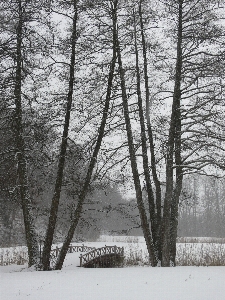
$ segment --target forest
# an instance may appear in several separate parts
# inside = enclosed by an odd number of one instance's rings
[[[224,74],[225,49],[224,38],[224,1],[188,0],[39,0],[5,0],[0,2],[0,138],[0,233],[2,247],[17,244],[27,244],[30,265],[45,271],[50,270],[50,252],[54,241],[62,241],[63,245],[54,268],[61,269],[71,241],[84,238],[93,239],[102,233],[137,234],[144,236],[151,266],[175,266],[177,236],[207,236],[224,237],[225,221],[224,153],[225,149]],[[43,243],[43,250],[40,255],[39,243]]]

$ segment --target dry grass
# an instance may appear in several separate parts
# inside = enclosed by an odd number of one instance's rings
[[[207,243],[182,243],[177,245],[177,249],[176,264],[178,266],[225,266],[225,244]],[[143,265],[148,265],[148,256],[146,248],[144,249],[138,244],[130,244],[130,246],[125,248],[125,259],[124,264],[128,266]]]
[[[98,239],[97,241],[102,242],[106,242],[104,243],[111,242],[117,242],[132,243],[136,243],[143,242],[144,240],[144,238],[139,236],[113,236],[105,235],[101,235]]]
[[[176,264],[179,266],[225,266],[225,244],[219,243],[221,244],[215,243],[186,243],[182,244],[177,244],[177,249]]]
[[[177,266],[225,266],[225,243],[222,243],[221,239],[217,239],[216,242],[205,242],[207,238],[204,238],[204,242],[192,237],[192,239],[188,238],[186,243],[177,243],[177,251],[176,262]],[[124,247],[125,253],[124,266],[141,266],[148,265],[149,262],[148,255],[145,243],[141,241],[136,237],[123,237]],[[17,264],[19,265],[27,263],[28,259],[26,247],[15,247],[13,248],[4,248],[0,249],[0,266],[3,266],[13,264]],[[122,242],[119,241],[115,238],[114,242]],[[189,242],[190,240],[194,242],[194,243]],[[208,240],[212,241],[212,238]]]
[[[28,259],[27,248],[22,246],[18,246],[20,247],[6,248],[1,248],[0,251],[0,266],[4,266],[13,264],[22,265],[28,262]]]
[[[125,251],[124,266],[139,266],[148,265],[148,260],[149,262],[147,250],[141,248],[139,244],[133,243],[128,244],[130,245],[125,246]]]
[[[177,239],[177,243],[221,243],[225,244],[225,238],[209,237],[178,237]]]

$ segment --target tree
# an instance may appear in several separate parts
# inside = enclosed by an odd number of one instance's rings
[[[7,109],[14,108],[11,100],[15,98],[15,133],[17,144],[18,171],[28,240],[33,241],[37,250],[37,233],[34,229],[32,217],[31,196],[32,186],[26,164],[31,162],[33,156],[28,154],[32,149],[29,128],[26,123],[27,107],[34,111],[39,111],[38,119],[44,117],[58,135],[63,126],[62,139],[54,143],[50,152],[51,157],[59,150],[57,166],[53,163],[51,171],[56,174],[54,180],[54,189],[43,252],[42,267],[45,271],[50,269],[50,252],[57,226],[60,209],[60,198],[66,197],[65,203],[74,208],[71,214],[71,223],[55,268],[61,270],[68,248],[83,212],[85,199],[92,183],[106,177],[117,182],[125,181],[127,169],[132,173],[141,223],[149,254],[151,265],[175,265],[177,227],[178,223],[178,210],[184,176],[192,171],[205,172],[208,165],[215,165],[224,168],[221,152],[223,148],[223,111],[219,111],[223,93],[222,63],[223,51],[220,50],[222,29],[216,23],[214,2],[181,0],[158,2],[157,11],[153,10],[152,4],[143,0],[135,1],[70,1],[38,4],[31,1],[17,1],[17,11],[7,1],[0,7],[6,9],[5,23],[0,25],[4,40],[0,48],[2,76],[0,80],[2,95],[7,102]],[[68,164],[80,154],[90,158],[84,168],[87,175],[73,176],[73,189],[63,190],[71,170]],[[56,13],[64,22],[67,18],[72,26],[57,26],[54,17]],[[17,35],[12,34],[14,20],[10,19],[10,12],[15,13]],[[31,258],[30,264],[37,264],[38,254],[30,250]],[[45,32],[39,36],[37,31],[38,25],[43,24]],[[70,154],[67,141],[74,141],[75,146]],[[163,39],[157,38],[153,31],[162,33]],[[116,135],[118,140],[109,142],[111,137]],[[41,152],[37,144],[35,157]],[[219,162],[215,160],[215,149]],[[81,189],[76,189],[77,184],[81,185]],[[39,197],[34,196],[36,203]],[[43,172],[37,169],[37,174]],[[161,23],[163,30],[158,27]],[[117,171],[111,176],[116,167]]]
[[[64,132],[63,135],[59,160],[58,167],[57,177],[55,187],[55,192],[53,196],[52,207],[50,214],[49,224],[47,230],[43,254],[43,269],[48,271],[49,267],[49,257],[55,229],[58,210],[59,201],[63,179],[63,172],[65,164],[65,159],[67,146],[70,115],[71,110],[72,106],[72,101],[74,78],[75,54],[75,43],[80,33],[76,30],[77,12],[77,1],[75,1],[74,6],[75,10],[73,18],[72,40],[70,41],[70,45],[72,41],[72,53],[71,57],[70,66],[69,91],[67,97],[67,106],[65,118]],[[103,113],[102,121],[100,129],[100,133],[98,138],[94,153],[94,158],[92,158],[88,172],[83,193],[83,201],[87,193],[87,188],[90,183],[92,173],[96,162],[97,156],[101,143],[102,136],[104,135],[104,128],[106,120],[106,116],[108,111],[111,89],[111,84],[114,70],[113,61],[109,75],[109,80],[108,89],[106,97],[107,101]],[[21,11],[25,13],[27,8],[29,7],[30,18],[32,18],[33,9],[32,2],[30,7],[26,2],[20,3]],[[22,119],[20,123],[21,133],[21,138],[25,137],[24,136],[24,128]],[[27,45],[28,44],[24,43],[23,54],[27,54]],[[82,3],[79,8],[85,11],[86,7],[86,3]],[[30,265],[37,264],[39,260],[34,261],[31,255],[31,260]],[[26,179],[27,179],[25,187],[27,188],[27,192],[29,191],[28,182],[28,177],[26,174]],[[58,62],[54,60],[53,56],[49,59],[53,61],[52,65],[56,65]],[[47,79],[52,76],[51,71],[51,63],[50,66],[50,72],[48,75]],[[20,112],[22,116],[22,106],[20,102]],[[43,53],[49,57],[49,53],[45,52]],[[25,147],[25,140],[23,140],[23,147]],[[32,73],[33,69],[30,67],[30,72]],[[35,229],[32,232],[35,237]],[[70,10],[70,3],[67,4]],[[21,65],[22,63],[20,61],[20,68],[22,69]],[[30,235],[30,229],[28,228],[28,232]],[[49,60],[45,59],[46,64]],[[37,82],[33,83],[38,86]],[[61,15],[65,15],[63,11]],[[63,53],[63,54],[67,55],[67,53]],[[25,207],[27,209],[27,203]],[[9,3],[10,6],[6,8],[11,8]],[[30,208],[29,213],[31,210],[31,206]],[[27,31],[27,26],[25,27]],[[20,73],[22,72],[20,69]],[[52,96],[50,100],[52,100]],[[13,56],[13,50],[12,53]]]
[[[70,121],[70,117],[73,95],[74,83],[75,61],[75,49],[77,38],[77,20],[78,16],[77,11],[77,1],[75,0],[73,10],[74,8],[73,25],[71,39],[71,57],[70,66],[69,85],[67,99],[67,106],[65,116],[64,128],[63,133],[59,159],[57,171],[57,175],[55,185],[54,194],[52,200],[48,226],[45,239],[42,258],[43,270],[48,270],[50,265],[50,254],[56,223],[62,184],[64,167],[65,163],[65,159],[67,147],[68,134]]]
[[[136,160],[137,155],[135,150],[131,123],[130,119],[131,109],[128,105],[125,78],[125,70],[122,64],[121,48],[118,35],[117,51],[124,112],[132,172],[143,230],[150,258],[151,263],[154,267],[157,262],[161,262],[163,266],[175,265],[176,245],[178,213],[179,198],[181,194],[184,170],[184,157],[183,144],[185,140],[182,135],[186,132],[185,127],[183,110],[184,104],[187,98],[190,104],[194,95],[186,97],[186,91],[190,89],[189,75],[186,71],[187,62],[185,52],[188,48],[188,43],[195,43],[193,36],[189,37],[189,31],[195,31],[193,21],[188,17],[193,11],[194,19],[199,20],[198,34],[198,41],[203,39],[205,43],[210,42],[212,35],[208,34],[204,30],[204,35],[201,34],[201,26],[206,26],[206,23],[202,21],[208,13],[209,6],[203,0],[201,3],[186,1],[167,2],[166,4],[175,19],[176,37],[176,54],[174,72],[171,83],[174,82],[174,88],[172,94],[171,114],[168,123],[168,135],[166,136],[165,155],[165,196],[163,202],[161,198],[161,190],[156,170],[156,166],[155,146],[153,140],[152,127],[150,119],[148,116],[150,107],[149,94],[147,62],[146,55],[146,48],[142,10],[142,1],[139,1],[139,9],[140,27],[142,43],[142,50],[144,62],[144,74],[146,105],[145,111],[147,116],[144,120],[140,70],[138,47],[138,35],[135,4],[130,6],[133,8],[133,21],[134,51],[136,59],[136,90],[138,106],[142,151],[143,169],[145,180],[145,187],[147,191],[151,226],[150,231],[147,217],[146,210],[143,204],[143,199],[140,182],[140,177]],[[148,133],[148,140],[151,158],[151,173],[149,169],[148,155],[146,142],[147,138],[145,134],[146,130],[147,125]],[[211,23],[212,17],[208,24],[208,32],[212,32],[211,26],[213,26],[213,32],[219,36],[222,32]],[[207,66],[201,63],[201,72],[208,72]],[[198,4],[201,9],[201,13],[194,12]],[[152,176],[155,187],[153,190],[150,177]],[[198,88],[195,93],[202,94],[202,89]],[[113,4],[116,9],[118,2],[114,1]],[[116,24],[117,31],[122,29]],[[205,84],[203,89],[208,88]],[[214,100],[211,96],[209,101]],[[190,56],[194,55],[189,53]],[[161,207],[162,202],[163,210]]]
[[[139,211],[144,235],[149,253],[150,259],[152,266],[156,266],[157,263],[154,251],[154,246],[153,242],[152,235],[149,229],[149,226],[144,206],[140,181],[138,171],[134,146],[132,128],[131,130],[131,125],[129,113],[129,109],[128,105],[126,88],[124,75],[124,71],[122,63],[120,46],[118,33],[117,14],[117,7],[118,1],[111,1],[111,6],[113,17],[113,32],[116,37],[115,42],[118,58],[119,71],[121,83],[122,97],[123,103],[124,117],[126,125],[127,137],[128,141],[130,158],[135,188],[136,193],[136,197]],[[143,142],[143,147],[145,152],[145,146]]]
[[[6,235],[1,238],[2,245],[9,246],[16,244],[20,244],[25,242],[23,228],[17,225],[22,223],[21,216],[20,218],[21,201],[18,189],[17,174],[17,165],[16,150],[14,121],[14,115],[12,110],[7,107],[1,109],[1,130],[0,134],[2,142],[1,145],[1,166],[0,170],[1,178],[0,196],[1,218],[3,222],[3,231],[6,230]],[[49,155],[49,149],[53,144],[56,134],[37,113],[32,110],[24,109],[22,114],[26,149],[27,173],[29,184],[29,190],[31,197],[31,201],[34,215],[34,219],[36,219],[36,214],[45,203],[40,203],[40,196],[45,187],[47,189],[47,176],[43,174],[47,174],[50,173],[50,167],[53,164]],[[44,175],[46,179],[43,179]]]
[[[41,1],[37,4],[32,1],[15,1],[15,7],[10,1],[5,1],[1,6],[1,13],[3,13],[5,22],[1,27],[4,31],[3,40],[1,47],[1,54],[2,58],[1,65],[2,78],[1,83],[1,88],[4,92],[4,100],[8,106],[14,109],[13,123],[12,127],[14,132],[16,143],[16,150],[18,186],[17,187],[20,193],[20,199],[23,211],[26,239],[28,248],[29,262],[29,266],[35,265],[36,267],[39,263],[39,249],[32,210],[31,194],[29,183],[27,163],[28,162],[27,147],[28,144],[25,135],[26,132],[24,118],[24,109],[26,100],[31,108],[31,94],[35,96],[35,89],[30,88],[35,77],[38,76],[37,65],[40,71],[42,65],[39,61],[34,60],[39,56],[46,53],[45,43],[41,44],[40,40],[44,40],[36,31],[38,22],[43,25],[42,18],[46,8],[45,3]],[[40,17],[36,16],[41,12]]]
[[[29,266],[37,265],[39,261],[39,257],[38,244],[34,226],[34,222],[32,213],[30,194],[28,186],[27,165],[26,157],[25,152],[25,144],[23,136],[22,108],[21,100],[22,94],[22,63],[23,59],[22,54],[22,47],[23,33],[25,17],[24,11],[22,5],[22,1],[17,1],[17,5],[18,13],[17,17],[18,19],[17,24],[16,35],[16,66],[14,95],[15,103],[15,125],[16,147],[16,153],[18,164],[17,170],[18,172],[18,185],[19,187],[23,213],[27,244],[28,249],[29,261]]]
[[[78,223],[81,216],[84,201],[87,194],[90,183],[92,176],[93,171],[96,164],[97,158],[105,131],[105,127],[108,114],[109,106],[111,97],[112,85],[114,74],[116,56],[115,41],[116,37],[113,32],[113,53],[109,71],[108,78],[107,91],[106,93],[105,104],[102,116],[101,123],[99,127],[97,140],[96,140],[92,156],[89,163],[88,168],[84,182],[83,186],[79,195],[79,200],[77,204],[71,224],[64,242],[57,260],[56,264],[55,269],[61,269],[70,243],[73,237],[76,228]]]

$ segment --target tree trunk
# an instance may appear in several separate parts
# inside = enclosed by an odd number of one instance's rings
[[[166,169],[166,190],[164,202],[163,220],[162,229],[162,266],[170,266],[170,227],[171,209],[173,193],[173,165],[174,145],[177,132],[176,131],[176,127],[177,121],[180,116],[180,112],[181,84],[182,57],[182,16],[183,0],[179,0],[179,5],[178,28],[177,51],[175,82],[172,109],[170,124],[169,135],[167,144]]]
[[[156,196],[157,226],[157,230],[156,234],[157,238],[157,245],[158,257],[160,261],[162,260],[162,256],[161,235],[161,222],[162,212],[161,214],[162,208],[162,197],[160,181],[159,181],[156,168],[155,147],[154,145],[152,129],[150,115],[150,98],[148,78],[148,72],[147,55],[146,44],[145,40],[144,27],[142,15],[142,0],[140,0],[139,5],[139,12],[141,32],[142,42],[142,50],[144,62],[144,76],[145,86],[146,108],[146,115],[148,135],[150,149],[151,159],[151,165],[152,175],[155,186],[156,192],[155,191]]]
[[[145,122],[143,110],[143,103],[141,93],[141,89],[139,63],[139,59],[137,43],[136,20],[135,15],[135,11],[134,14],[134,34],[135,46],[136,66],[137,88],[138,103],[139,113],[139,118],[141,130],[142,151],[143,167],[145,179],[148,198],[150,217],[151,229],[152,235],[155,251],[155,253],[158,253],[157,232],[157,227],[155,209],[155,201],[153,192],[152,187],[150,175],[148,158],[147,149],[147,140],[146,135]]]
[[[176,264],[175,260],[176,256],[176,243],[178,224],[179,201],[179,200],[182,188],[183,176],[182,162],[181,153],[181,118],[180,103],[180,99],[177,100],[176,122],[176,127],[175,148],[175,154],[176,176],[176,183],[175,188],[173,194],[171,208],[170,240],[170,260],[173,266],[177,265]]]
[[[178,225],[178,220],[179,204],[179,200],[182,188],[183,175],[181,167],[177,167],[181,170],[177,170],[176,179],[176,186],[173,195],[171,209],[171,215],[170,234],[170,260],[173,266],[176,266],[176,260],[175,262],[176,256],[176,244]]]
[[[22,75],[22,46],[23,24],[24,15],[23,14],[21,1],[18,1],[18,10],[19,18],[17,26],[17,39],[16,68],[16,73],[14,94],[15,98],[15,124],[16,146],[16,154],[18,165],[17,164],[18,178],[18,186],[20,190],[20,194],[22,206],[24,221],[26,238],[28,250],[29,261],[28,263],[29,267],[33,265],[38,265],[39,261],[39,255],[37,238],[35,230],[34,222],[32,214],[32,208],[30,194],[28,184],[27,169],[27,165],[25,151],[25,144],[23,136],[22,108],[21,97]]]
[[[157,265],[157,261],[155,253],[154,245],[147,218],[143,201],[142,196],[142,191],[139,176],[136,159],[134,146],[133,137],[131,126],[129,112],[127,97],[125,82],[124,75],[124,68],[123,70],[121,55],[119,42],[117,28],[117,1],[114,1],[114,5],[112,9],[113,15],[113,30],[116,37],[116,44],[118,59],[120,79],[121,85],[123,105],[124,115],[126,125],[126,129],[129,148],[129,152],[134,183],[135,187],[137,203],[140,215],[142,229],[143,231],[147,247],[149,254],[150,262],[153,267]]]
[[[53,240],[54,233],[56,225],[58,209],[61,191],[62,186],[63,176],[67,146],[68,133],[69,129],[71,109],[74,86],[75,57],[75,48],[77,37],[77,27],[76,29],[77,23],[77,1],[74,1],[74,8],[73,25],[72,38],[71,36],[72,48],[71,53],[70,68],[69,91],[67,97],[67,105],[65,117],[64,127],[59,158],[57,173],[54,191],[51,207],[48,226],[47,228],[46,235],[44,243],[43,254],[42,258],[43,270],[49,270],[50,264],[50,253]]]
[[[97,158],[105,131],[105,127],[107,119],[109,107],[111,96],[112,87],[116,60],[116,51],[115,46],[113,46],[113,57],[110,65],[110,69],[108,77],[108,82],[106,98],[100,127],[98,131],[99,132],[97,140],[93,154],[91,158],[89,166],[85,180],[84,185],[80,194],[78,204],[75,210],[74,216],[68,232],[65,240],[62,247],[55,266],[55,270],[61,270],[62,266],[63,266],[64,260],[70,244],[72,240],[73,236],[81,215],[84,201],[89,188],[90,182],[94,168],[96,164]],[[115,35],[113,35],[113,41],[114,39],[113,45],[115,44]]]

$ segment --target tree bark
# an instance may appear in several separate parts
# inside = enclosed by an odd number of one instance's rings
[[[150,262],[153,267],[157,265],[157,260],[155,252],[154,245],[148,222],[142,197],[142,192],[139,175],[137,165],[135,152],[133,139],[133,135],[130,120],[126,89],[124,74],[124,70],[122,64],[121,54],[118,35],[117,22],[117,2],[119,1],[115,1],[112,9],[113,21],[113,30],[116,37],[116,44],[118,60],[119,67],[120,81],[122,93],[124,116],[126,125],[126,129],[128,142],[131,165],[136,194],[137,203],[140,215],[142,229],[143,231],[147,247],[149,254]]]
[[[73,29],[71,39],[71,45],[72,47],[71,51],[70,70],[69,89],[67,97],[67,105],[65,117],[63,134],[61,144],[59,159],[56,179],[53,197],[52,200],[48,225],[45,238],[42,258],[43,270],[49,270],[50,266],[50,253],[53,240],[54,233],[56,225],[58,209],[61,191],[62,186],[63,176],[67,146],[68,132],[69,130],[70,118],[72,102],[74,86],[75,61],[75,49],[77,37],[77,16],[78,18],[77,9],[77,0],[75,0],[74,3]]]
[[[179,200],[182,188],[183,178],[183,174],[181,152],[181,113],[180,106],[181,94],[179,99],[177,99],[176,121],[175,145],[175,154],[176,176],[176,183],[175,188],[173,194],[171,208],[170,241],[170,260],[173,266],[176,266],[176,260],[175,262],[176,254],[176,243],[178,224],[179,201]]]
[[[178,220],[179,204],[179,200],[182,188],[183,175],[182,168],[178,166],[176,172],[177,172],[176,177],[176,185],[173,194],[172,202],[171,207],[171,215],[170,234],[170,259],[172,266],[176,266],[176,260],[175,262],[176,256],[176,244],[178,225]]]
[[[27,168],[27,164],[25,152],[25,144],[23,136],[22,108],[21,87],[22,89],[22,56],[23,22],[24,18],[21,1],[18,1],[18,11],[19,19],[17,25],[17,39],[16,66],[15,87],[14,91],[15,101],[15,124],[16,146],[16,154],[18,165],[17,164],[18,178],[18,187],[19,187],[22,206],[24,221],[26,238],[28,250],[29,261],[28,264],[30,268],[33,265],[37,266],[39,262],[39,252],[38,247],[37,236],[35,230],[34,222],[32,214],[32,210],[31,199],[28,185]]]
[[[177,45],[176,71],[175,76],[175,84],[174,88],[172,110],[170,124],[169,135],[167,144],[166,169],[166,190],[164,202],[163,220],[162,229],[162,266],[166,267],[170,266],[170,229],[171,209],[173,193],[173,164],[174,146],[175,140],[177,137],[180,133],[176,131],[177,122],[179,122],[180,114],[181,85],[182,63],[182,18],[183,0],[179,0],[178,30]]]

